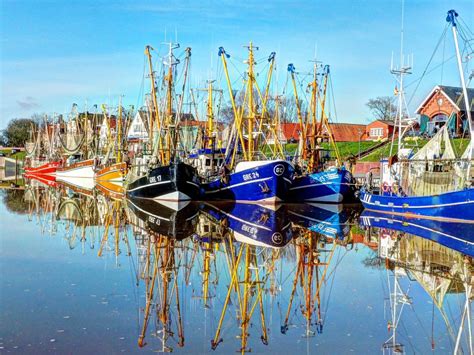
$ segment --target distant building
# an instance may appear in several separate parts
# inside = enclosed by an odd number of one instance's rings
[[[129,141],[134,140],[148,140],[148,115],[146,111],[142,111],[138,110],[135,115],[131,123],[130,127],[128,131],[127,138]]]
[[[384,139],[389,137],[393,134],[394,130],[394,122],[386,120],[375,120],[366,126],[366,140],[375,140]]]
[[[422,102],[415,112],[420,115],[420,133],[430,135],[434,134],[447,123],[453,136],[458,136],[469,131],[464,99],[462,96],[462,89],[458,87],[436,85]],[[468,97],[471,114],[474,116],[474,89],[470,88],[468,91]]]
[[[340,142],[356,142],[366,140],[367,138],[366,128],[367,126],[363,124],[341,123],[330,123],[330,128],[333,134],[335,141]]]
[[[329,125],[335,141],[340,142],[357,142],[360,140],[367,140],[366,131],[366,125],[362,124],[342,123],[330,123]],[[283,144],[288,143],[296,143],[300,138],[301,131],[299,123],[290,122],[290,123],[281,123],[281,129],[279,132],[279,139]],[[324,128],[322,133],[326,134],[329,132]]]

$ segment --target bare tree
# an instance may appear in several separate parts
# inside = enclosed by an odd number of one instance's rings
[[[396,116],[397,111],[396,106],[394,103],[394,97],[388,96],[380,96],[369,100],[366,105],[370,110],[375,119],[382,120],[394,121]]]

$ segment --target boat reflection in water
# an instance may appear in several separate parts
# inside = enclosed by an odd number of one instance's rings
[[[127,201],[129,216],[129,223],[146,231],[149,229],[155,233],[179,240],[185,239],[193,234],[197,223],[199,211],[199,206],[196,202],[191,202],[179,210],[167,207],[151,199],[129,198]]]
[[[293,223],[314,232],[333,238],[343,239],[349,233],[354,215],[359,212],[357,206],[350,206],[355,207],[350,210],[342,205],[326,204],[305,203],[303,204],[289,204],[287,208],[289,216]]]
[[[202,206],[202,212],[208,214],[223,231],[227,229],[232,232],[233,237],[235,241],[256,246],[280,248],[289,243],[292,238],[292,232],[291,223],[285,206],[281,206],[277,210],[267,208],[256,204],[230,203],[204,203]]]
[[[409,338],[400,334],[399,324],[403,330],[404,308],[414,309],[415,299],[410,295],[411,283],[416,281],[429,296],[443,318],[451,341],[454,346],[454,353],[473,353],[471,314],[471,303],[474,296],[473,286],[474,282],[474,225],[470,224],[440,222],[423,219],[408,219],[398,216],[389,216],[370,211],[364,211],[361,216],[360,223],[367,228],[366,233],[378,235],[378,257],[385,260],[387,273],[386,289],[389,290],[388,300],[390,309],[387,326],[391,336],[384,342],[382,348],[384,353],[405,353],[404,342],[410,342]],[[445,309],[446,298],[453,294],[464,295],[461,313],[453,315],[451,309]],[[436,350],[436,338],[432,330],[430,337],[432,350]],[[463,334],[465,341],[463,345]]]
[[[381,228],[387,228],[392,230],[415,235],[438,243],[442,245],[468,255],[474,258],[474,224],[466,223],[458,223],[432,220],[420,218],[408,218],[401,216],[393,216],[372,211],[365,210],[361,216],[361,224],[365,226],[371,226]]]
[[[120,313],[138,314],[138,329],[131,320],[128,330],[139,346],[159,351],[207,352],[213,349],[223,352],[275,352],[291,343],[300,352],[315,344],[329,353],[336,343],[343,349],[353,347],[359,352],[376,352],[382,347],[386,353],[437,350],[470,352],[472,287],[473,253],[472,227],[412,219],[406,220],[365,211],[356,225],[357,208],[306,204],[290,204],[271,209],[254,204],[206,202],[188,204],[177,210],[148,199],[117,199],[115,194],[107,195],[98,190],[84,192],[59,183],[56,187],[37,182],[29,185],[24,195],[29,219],[37,223],[42,232],[66,241],[67,249],[82,247],[82,257],[115,258],[115,273],[125,269],[133,294],[137,295],[136,304]],[[362,326],[375,337],[369,343],[341,339],[340,333],[354,331],[349,321],[366,316]],[[365,293],[349,293],[369,279],[372,283]],[[138,350],[134,340],[127,350]],[[383,279],[384,288],[374,284]],[[111,286],[106,279],[104,293]],[[425,335],[420,328],[429,328]]]

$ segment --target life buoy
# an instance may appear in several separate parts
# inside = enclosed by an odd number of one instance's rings
[[[390,186],[386,183],[384,182],[382,186],[383,193],[384,192],[390,192]]]

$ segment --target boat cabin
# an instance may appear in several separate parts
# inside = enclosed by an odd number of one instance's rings
[[[224,164],[225,158],[225,149],[223,148],[221,149],[200,149],[191,151],[188,157],[188,163],[197,169],[199,175],[203,177],[208,177],[218,175],[220,167]]]

